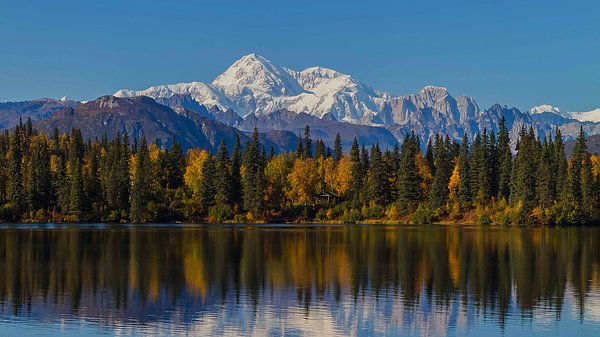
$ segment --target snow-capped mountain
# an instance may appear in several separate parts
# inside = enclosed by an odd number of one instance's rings
[[[588,134],[600,134],[600,119],[600,109],[585,113],[565,112],[550,105],[542,105],[531,109],[529,113],[497,104],[487,109],[481,110],[473,98],[466,96],[452,96],[445,87],[426,86],[415,94],[396,96],[374,89],[351,76],[334,70],[321,67],[312,67],[299,71],[275,65],[264,57],[254,54],[249,54],[239,59],[210,83],[196,82],[154,86],[144,90],[119,90],[114,95],[119,97],[148,96],[171,107],[182,106],[202,114],[210,113],[216,119],[231,126],[248,129],[262,121],[267,125],[271,122],[274,126],[286,124],[288,129],[296,127],[280,119],[290,113],[310,115],[326,121],[344,122],[369,126],[379,126],[386,129],[400,142],[408,132],[416,132],[425,143],[434,134],[446,134],[458,140],[466,133],[470,138],[484,130],[497,131],[497,124],[503,116],[511,134],[516,138],[522,127],[532,126],[541,135],[553,133],[556,127],[560,127],[567,138],[576,136],[581,125]],[[347,128],[349,124],[341,123],[334,128]],[[186,96],[204,107],[197,108]]]
[[[590,111],[584,112],[570,112],[568,113],[571,118],[584,122],[600,122],[600,108],[596,108],[596,109]]]
[[[600,122],[600,107],[593,110],[584,112],[573,112],[561,111],[561,109],[547,104],[543,105],[537,106],[530,109],[530,114],[536,114],[551,113],[559,115],[565,118],[572,119],[582,122]]]
[[[286,109],[299,113],[304,112],[320,117],[330,113],[336,120],[358,123],[372,123],[376,116],[384,107],[390,96],[379,92],[348,75],[326,68],[314,67],[299,71],[273,65],[270,61],[256,54],[245,55],[233,64],[210,84],[198,82],[154,86],[144,90],[119,90],[114,95],[118,97],[128,97],[144,95],[155,98],[167,98],[175,94],[188,94],[199,103],[209,106],[215,105],[222,110],[230,108],[236,111],[242,116],[250,114],[265,115],[277,110]]]
[[[543,105],[536,106],[530,109],[530,114],[535,115],[533,114],[553,113],[560,115],[562,115],[561,109],[548,104],[541,104]]]

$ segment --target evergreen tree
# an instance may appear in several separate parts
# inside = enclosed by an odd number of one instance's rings
[[[568,181],[569,185],[569,198],[579,205],[581,202],[583,197],[582,184],[582,179],[583,165],[587,156],[587,146],[582,126],[575,145],[571,159],[570,172]]]
[[[130,220],[133,222],[138,223],[151,221],[152,219],[148,205],[151,199],[151,166],[147,143],[145,137],[143,137],[140,143],[136,156],[135,164],[133,168],[134,172],[132,182],[130,198]]]
[[[230,207],[231,206],[233,190],[232,189],[232,181],[231,177],[229,153],[224,140],[222,140],[219,146],[216,159],[216,174],[215,178],[216,182],[216,188],[215,203],[220,206]]]
[[[355,136],[350,152],[351,172],[351,176],[348,189],[348,195],[351,202],[352,207],[356,208],[359,207],[361,199],[360,197],[362,189],[363,183],[363,172],[360,155],[358,142]]]
[[[374,201],[378,205],[386,206],[391,200],[391,191],[389,181],[388,172],[385,166],[378,143],[376,143],[371,150],[370,166],[368,182],[370,196],[370,200]]]
[[[537,185],[537,151],[536,138],[532,128],[527,134],[522,129],[517,149],[517,154],[514,159],[513,172],[511,182],[511,203],[514,204],[521,202],[523,207],[522,211],[524,214],[532,210],[535,206],[537,202],[536,183]]]
[[[240,171],[242,164],[241,146],[240,143],[239,134],[236,134],[236,140],[235,144],[231,158],[231,169],[230,173],[231,177],[231,192],[232,190],[231,200],[234,205],[242,205],[242,188],[241,175]]]
[[[503,199],[508,200],[510,195],[510,182],[512,170],[512,155],[510,145],[509,133],[506,127],[504,116],[502,116],[498,126],[498,148],[497,155],[499,168],[497,176],[498,184],[498,199]]]
[[[469,149],[469,144],[468,135],[465,133],[462,139],[458,157],[458,165],[460,181],[459,185],[458,198],[460,204],[462,208],[467,208],[471,203],[472,199],[470,181],[469,177],[470,177]]]
[[[446,206],[449,191],[448,186],[452,168],[451,166],[451,159],[449,156],[448,150],[441,136],[437,135],[436,138],[434,148],[435,157],[434,161],[435,169],[435,173],[429,196],[430,209],[438,209]]]
[[[555,166],[553,170],[555,176],[556,186],[556,194],[559,201],[563,201],[567,200],[568,190],[568,183],[567,185],[568,177],[568,165],[565,152],[565,149],[560,129],[557,126],[554,141],[554,160]]]
[[[260,214],[263,209],[264,184],[265,180],[264,175],[264,162],[261,158],[259,150],[260,145],[259,140],[259,135],[257,129],[255,128],[252,136],[252,140],[248,143],[245,150],[243,163],[245,168],[245,172],[242,178],[243,190],[243,203],[245,209],[255,214]]]
[[[23,209],[24,198],[23,191],[23,180],[21,163],[22,159],[22,149],[20,132],[16,129],[10,139],[10,147],[8,155],[8,168],[7,191],[7,201],[11,203],[16,213],[21,213]]]
[[[427,144],[425,155],[425,160],[429,168],[432,175],[435,175],[435,156],[432,141],[432,137],[430,137]]]
[[[343,153],[342,141],[339,132],[336,135],[334,143],[333,153],[333,157],[334,161],[336,164],[341,160]]]
[[[295,154],[296,158],[301,159],[303,159],[304,155],[304,141],[299,135],[298,137],[297,146]]]
[[[207,213],[209,208],[215,203],[215,198],[217,193],[218,187],[216,161],[213,155],[209,155],[204,164],[202,168],[202,179],[200,187],[200,195],[201,209],[203,213]],[[223,196],[220,197],[223,199]]]
[[[398,176],[398,202],[400,207],[405,211],[411,211],[415,210],[420,199],[420,186],[421,180],[416,162],[416,157],[419,153],[419,142],[414,132],[406,136],[401,148],[401,155]]]
[[[313,158],[313,153],[312,142],[310,132],[310,128],[307,124],[305,127],[304,134],[304,144],[303,149],[304,147],[304,152],[303,159],[312,158]]]
[[[168,164],[168,180],[167,187],[173,189],[177,189],[183,185],[183,179],[185,164],[185,158],[183,154],[183,150],[181,144],[177,140],[175,134],[173,134],[172,137],[171,145],[167,152]]]

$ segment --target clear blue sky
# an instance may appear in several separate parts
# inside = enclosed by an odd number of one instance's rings
[[[484,109],[496,102],[522,108],[544,103],[554,104],[568,110],[587,110],[600,106],[600,1],[390,1],[131,1],[125,0],[79,1],[49,1],[5,0],[0,11],[0,100],[21,100],[42,97],[89,99],[124,88],[141,89],[152,85],[188,81],[210,81],[242,55],[256,51],[276,64],[296,69],[317,65],[328,67],[347,73],[376,88],[398,95],[415,92],[426,84],[446,86],[453,95],[472,95]]]

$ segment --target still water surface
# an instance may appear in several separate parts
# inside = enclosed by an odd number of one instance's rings
[[[163,335],[348,336],[378,336],[389,335],[422,336],[600,336],[600,228],[547,229],[368,226],[177,226],[30,226],[16,225],[0,227],[0,336]]]

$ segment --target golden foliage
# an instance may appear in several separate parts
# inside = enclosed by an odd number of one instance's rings
[[[421,179],[421,190],[422,196],[428,196],[431,184],[433,180],[433,176],[429,166],[421,152],[418,152],[415,158],[415,162],[418,170],[418,173]]]
[[[333,188],[336,194],[341,195],[345,194],[347,192],[352,175],[351,170],[352,164],[348,156],[342,156],[341,160],[338,163],[337,168],[335,172],[334,183]]]
[[[203,150],[194,149],[188,151],[187,156],[187,162],[186,169],[184,175],[184,182],[186,186],[191,190],[194,196],[197,196],[199,192],[202,179],[202,171],[203,165],[209,155],[207,151]]]
[[[307,205],[312,202],[314,195],[319,192],[320,182],[318,168],[315,162],[311,158],[304,160],[297,159],[290,174],[287,176],[290,184],[289,188],[286,192],[288,199],[293,203],[297,205]]]

